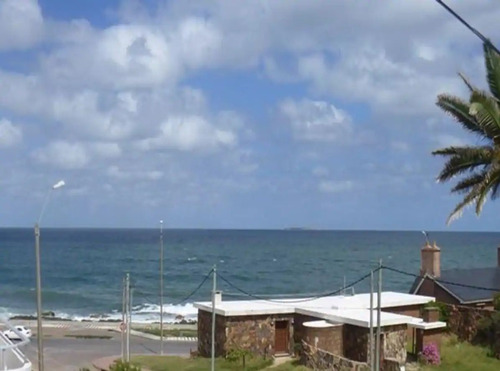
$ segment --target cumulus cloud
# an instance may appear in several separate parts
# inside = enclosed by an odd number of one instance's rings
[[[290,125],[292,129],[294,136],[297,140],[340,142],[346,139],[352,132],[352,127],[351,118],[348,113],[324,101],[314,101],[307,99],[296,101],[289,99],[282,102],[279,106],[280,112]]]
[[[12,124],[12,122],[4,118],[0,120],[0,148],[5,148],[14,146],[18,144],[22,141],[23,135],[21,128]]]
[[[182,151],[213,150],[225,147],[234,147],[237,143],[237,136],[235,132],[225,129],[221,129],[213,125],[204,118],[200,116],[192,115],[194,116],[180,116],[168,118],[160,127],[160,132],[158,136],[142,140],[138,142],[138,147],[143,150],[153,150],[163,148],[168,148]]]
[[[319,183],[318,188],[320,192],[327,193],[337,193],[349,191],[353,189],[354,185],[353,181],[347,180],[343,180],[339,181],[335,180],[324,180]]]
[[[87,151],[83,145],[79,143],[62,141],[54,141],[47,146],[34,152],[33,156],[38,162],[50,165],[58,168],[71,170],[72,169],[80,169],[86,166],[90,162],[90,157]]]
[[[29,48],[39,42],[43,36],[44,30],[44,23],[42,13],[37,0],[4,0],[0,2],[0,51],[4,50],[16,50]]]

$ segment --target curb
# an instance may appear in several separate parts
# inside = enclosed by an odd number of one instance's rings
[[[173,337],[169,336],[169,337],[164,336],[163,339],[165,341],[187,342],[197,342],[199,338],[195,337]],[[152,340],[155,340],[160,341],[162,337],[154,335],[135,330],[131,330],[130,333],[132,335]],[[113,331],[121,333],[121,331],[119,330],[113,329]]]

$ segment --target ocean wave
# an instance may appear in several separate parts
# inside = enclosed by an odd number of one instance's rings
[[[183,305],[163,304],[163,323],[174,323],[195,322],[197,319],[197,310],[192,303],[187,303]],[[103,313],[95,313],[85,314],[54,310],[54,319],[56,319],[91,322],[108,321],[122,321],[122,311],[115,310]],[[160,323],[160,306],[156,304],[145,303],[132,307],[132,322],[139,323]],[[0,307],[0,317],[6,319],[18,316],[36,316],[35,312],[20,312],[12,309]]]

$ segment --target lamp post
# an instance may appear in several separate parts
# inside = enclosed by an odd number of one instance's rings
[[[43,346],[42,314],[42,301],[41,278],[40,246],[40,230],[39,226],[52,191],[64,186],[65,182],[62,180],[52,186],[49,190],[43,204],[41,212],[37,222],[36,222],[34,227],[35,239],[35,249],[36,271],[36,290],[37,312],[37,333],[38,355],[38,371],[44,371]]]
[[[159,295],[160,303],[160,347],[161,347],[160,351],[160,355],[163,355],[163,291],[164,291],[163,272],[164,248],[163,243],[163,220],[160,220],[160,291]]]

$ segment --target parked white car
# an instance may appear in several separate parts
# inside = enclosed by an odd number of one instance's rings
[[[4,331],[3,334],[5,336],[10,340],[22,340],[20,336],[14,331],[11,329]],[[33,335],[30,329],[24,326],[15,326],[15,329],[26,337],[29,338]]]

